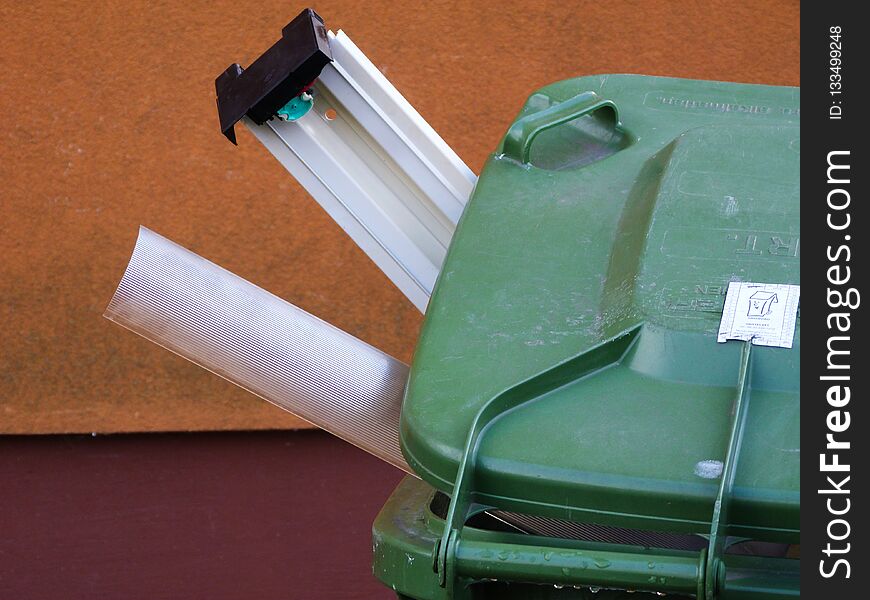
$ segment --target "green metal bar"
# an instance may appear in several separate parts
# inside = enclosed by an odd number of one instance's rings
[[[763,557],[727,555],[727,578],[720,582],[718,597],[729,600],[781,600],[794,599],[800,597],[800,561],[793,559],[782,559]]]
[[[588,586],[687,594],[696,594],[704,565],[696,556],[668,556],[623,552],[572,549],[502,543],[495,543],[461,539],[455,549],[455,568],[459,576],[477,579],[491,579],[550,584]]]
[[[642,592],[657,585],[685,589],[683,593],[661,588],[654,590],[672,597],[688,595],[703,598],[706,549],[699,554],[558,539],[552,539],[467,528],[462,533],[454,564],[460,578],[460,598],[470,598],[468,585],[471,581],[482,582],[491,579],[552,585],[602,587],[603,577],[610,581],[624,577],[633,583],[641,570],[649,577],[665,577],[665,583],[648,581],[644,584],[611,584],[614,589],[635,589],[639,592],[628,597],[623,591],[610,596],[602,590],[595,598],[617,600],[655,598]],[[432,547],[444,530],[445,522],[428,510],[435,490],[418,479],[408,476],[400,484],[388,500],[373,524],[373,570],[376,577],[405,597],[421,600],[446,600],[448,591],[438,586],[438,575],[432,571]],[[727,577],[717,591],[720,600],[792,600],[799,596],[799,560],[754,556],[726,555]],[[688,560],[695,564],[700,591],[684,588],[690,576]],[[516,585],[504,598],[526,599],[524,586]],[[597,561],[610,561],[607,567],[596,566]],[[539,568],[548,570],[546,575],[536,576]],[[595,577],[588,583],[583,583],[580,577]],[[576,598],[587,598],[585,593],[577,593]],[[514,560],[523,564],[514,568]],[[575,566],[582,572],[573,573]]]
[[[743,342],[738,373],[737,392],[732,409],[733,415],[731,429],[723,466],[720,484],[712,515],[706,567],[705,600],[715,600],[724,580],[724,565],[722,558],[724,554],[728,511],[736,473],[736,468],[738,461],[747,419],[750,393],[752,345],[752,340]]]

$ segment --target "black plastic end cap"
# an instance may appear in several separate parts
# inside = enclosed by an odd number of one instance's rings
[[[312,83],[332,59],[325,27],[322,18],[309,8],[304,10],[282,30],[282,38],[257,59],[246,69],[235,63],[230,65],[215,81],[217,105],[221,131],[232,143],[237,144],[234,128],[235,124],[246,115],[259,125],[273,117],[278,110]]]

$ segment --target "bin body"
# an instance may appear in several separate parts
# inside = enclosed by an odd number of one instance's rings
[[[401,440],[406,460],[426,483],[387,505],[375,526],[375,573],[388,585],[410,598],[440,598],[452,584],[454,597],[510,597],[511,581],[533,581],[540,586],[516,592],[522,597],[584,597],[592,586],[735,598],[786,597],[796,593],[796,561],[774,556],[744,558],[710,546],[717,562],[705,565],[705,549],[665,548],[659,554],[668,582],[636,583],[629,562],[638,558],[637,548],[616,556],[618,567],[600,569],[602,586],[571,573],[555,589],[521,551],[489,566],[469,555],[503,533],[461,529],[450,546],[448,584],[432,569],[440,519],[425,517],[428,506],[409,507],[409,495],[423,504],[436,492],[468,499],[467,506],[564,522],[714,540],[744,538],[789,547],[799,543],[799,317],[792,348],[751,347],[740,341],[716,342],[728,283],[738,281],[799,285],[799,89],[624,75],[605,75],[558,82],[533,94],[484,169],[457,228],[433,294],[413,362],[402,411]],[[415,560],[394,561],[396,548],[416,548],[423,537],[430,556],[425,575]],[[414,511],[436,531],[387,527]],[[546,544],[581,552],[591,540],[548,540]],[[683,577],[700,581],[694,594],[680,588]],[[694,575],[688,572],[689,556],[699,565]],[[756,310],[770,309],[769,297]]]

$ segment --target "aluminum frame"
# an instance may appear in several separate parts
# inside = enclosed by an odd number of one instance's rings
[[[312,89],[315,98],[313,110],[298,120],[289,122],[273,119],[259,126],[248,118],[242,120],[258,139],[301,184],[419,310],[424,313],[461,212],[478,178],[349,38],[341,31],[327,34],[334,61],[325,67]]]

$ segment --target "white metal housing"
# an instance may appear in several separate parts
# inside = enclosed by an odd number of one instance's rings
[[[329,31],[329,40],[334,62],[325,67],[314,87],[314,109],[297,121],[285,122],[275,118],[259,126],[246,117],[243,122],[421,312],[425,310],[457,222],[477,177],[343,32],[336,35]]]

